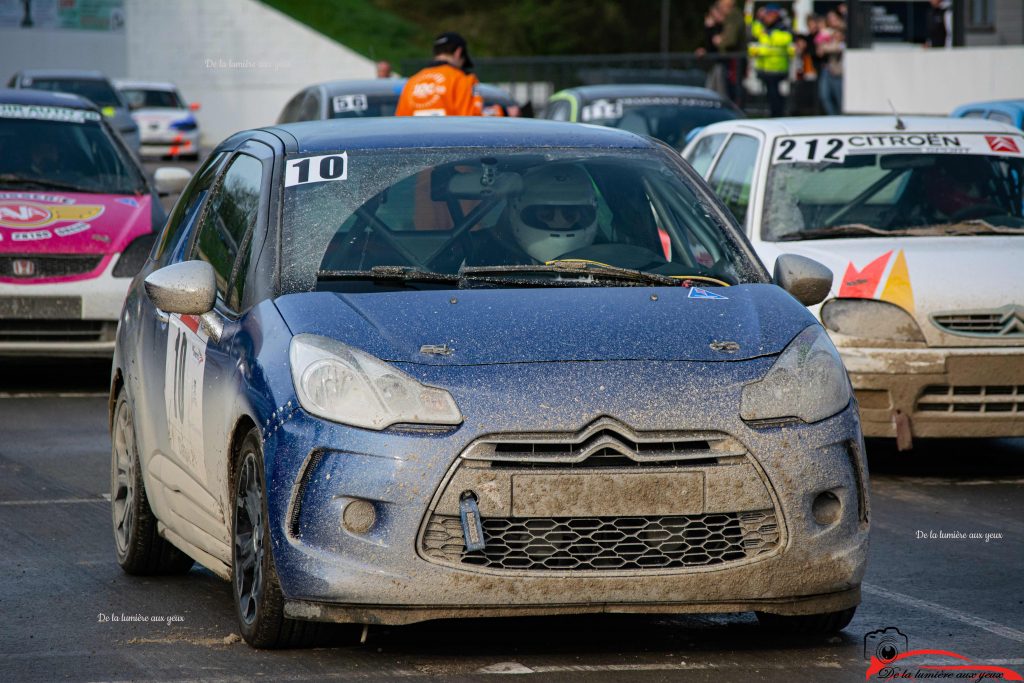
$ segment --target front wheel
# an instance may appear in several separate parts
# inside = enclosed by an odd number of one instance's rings
[[[132,407],[123,387],[118,395],[112,428],[111,493],[112,518],[117,562],[125,572],[132,575],[182,574],[189,571],[194,560],[158,535],[157,520],[149,505],[144,485],[136,446]]]
[[[856,611],[856,607],[851,607],[844,610],[818,614],[789,616],[759,612],[756,615],[762,627],[776,632],[792,635],[831,635],[839,632],[850,623]]]
[[[279,648],[309,646],[316,641],[320,633],[320,624],[289,619],[284,616],[284,601],[272,555],[265,490],[262,450],[258,430],[254,429],[243,440],[232,486],[232,583],[235,608],[242,636],[252,646],[258,648]]]

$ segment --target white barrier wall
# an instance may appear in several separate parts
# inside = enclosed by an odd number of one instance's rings
[[[176,83],[186,99],[202,104],[198,116],[205,144],[213,145],[237,130],[273,123],[287,100],[304,86],[315,82],[343,78],[374,78],[375,63],[255,0],[125,0],[127,73],[110,75],[149,80],[169,80]]]
[[[123,74],[126,69],[126,37],[124,32],[26,28],[0,28],[0,85],[5,85],[16,71],[29,68],[80,69],[96,69],[111,74]]]
[[[844,109],[846,113],[887,113],[891,111],[888,99],[902,114],[925,114],[946,115],[958,105],[974,101],[1016,98],[1024,98],[1024,46],[927,49],[917,46],[847,50],[844,63]]]

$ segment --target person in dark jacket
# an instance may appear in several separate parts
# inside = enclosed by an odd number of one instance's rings
[[[926,47],[952,48],[953,31],[952,22],[953,13],[951,0],[930,0],[930,5],[927,20],[928,31],[926,43]]]

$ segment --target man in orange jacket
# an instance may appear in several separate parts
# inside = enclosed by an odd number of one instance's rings
[[[447,32],[438,36],[433,45],[434,62],[408,79],[403,89],[395,112],[395,116],[482,116],[483,104],[482,98],[474,90],[479,80],[470,72],[473,66],[465,40],[459,33]]]

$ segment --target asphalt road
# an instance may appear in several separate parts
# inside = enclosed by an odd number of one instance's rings
[[[688,618],[612,616],[572,618],[443,621],[404,627],[372,627],[364,645],[350,631],[340,630],[324,648],[278,652],[256,652],[238,640],[227,584],[197,565],[185,578],[140,578],[123,575],[114,558],[109,506],[109,450],[105,392],[109,371],[105,362],[0,363],[0,681],[246,680],[382,680],[435,677],[451,680],[484,680],[501,673],[517,673],[529,679],[577,681],[666,680],[864,681],[864,634],[894,626],[908,636],[910,649],[949,649],[980,663],[1024,671],[1024,440],[920,443],[912,455],[894,453],[886,442],[869,444],[873,492],[872,549],[863,603],[850,627],[834,638],[781,638],[761,630],[751,614]],[[917,538],[920,531],[1001,534],[988,540]],[[107,618],[148,616],[149,622]]]

